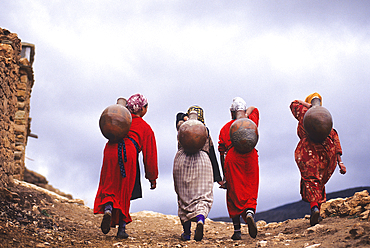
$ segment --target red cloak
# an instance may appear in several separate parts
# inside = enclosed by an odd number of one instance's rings
[[[226,154],[224,168],[224,172],[227,183],[227,204],[229,215],[232,218],[239,215],[248,208],[256,209],[259,183],[259,177],[258,154],[256,149],[254,149],[250,152],[246,154],[241,154],[233,149],[229,132],[231,124],[236,120],[231,120],[221,129],[219,137],[218,148],[221,155]],[[250,119],[258,126],[259,122],[259,112],[256,107],[248,117]]]
[[[122,177],[118,161],[118,143],[107,142],[105,147],[99,185],[94,204],[94,214],[104,214],[104,204],[111,201],[113,204],[113,209],[111,226],[113,227],[119,223],[119,212],[122,212],[125,223],[130,223],[132,220],[129,213],[130,201],[135,182],[138,152],[143,151],[142,152],[145,172],[145,177],[149,180],[154,180],[158,178],[157,155],[156,141],[155,138],[154,133],[149,125],[142,118],[132,114],[132,123],[128,135],[131,138],[138,144],[138,151],[137,150],[133,142],[128,138],[124,138],[127,160],[124,164],[126,175],[125,179]]]

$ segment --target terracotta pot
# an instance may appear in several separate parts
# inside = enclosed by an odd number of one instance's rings
[[[243,154],[250,152],[253,150],[257,143],[259,138],[258,131],[256,124],[251,120],[245,117],[245,111],[238,111],[236,115],[236,119],[230,127],[230,135],[231,141],[235,150],[240,153]]]
[[[180,127],[178,133],[178,140],[180,144],[183,148],[185,152],[192,154],[198,152],[204,146],[207,139],[207,130],[204,124],[201,122],[197,120],[197,112],[195,111],[191,111],[189,115],[189,120],[185,121]]]
[[[318,103],[313,103],[312,107],[306,112],[303,121],[304,128],[308,135],[310,139],[316,143],[321,143],[327,138],[330,133],[332,129],[333,124],[332,117],[329,111],[325,108],[319,105],[319,101]]]
[[[113,142],[117,142],[121,139],[125,137],[129,131],[131,125],[132,119],[131,115],[129,111],[125,106],[127,101],[123,98],[119,98],[116,102],[118,103],[107,107],[102,113],[99,120],[99,126],[102,133],[104,137]]]

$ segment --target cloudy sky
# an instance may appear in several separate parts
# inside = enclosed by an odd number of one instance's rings
[[[31,101],[32,132],[38,135],[38,139],[28,138],[26,167],[44,175],[54,187],[83,200],[92,207],[98,184],[103,150],[106,140],[101,134],[98,123],[101,112],[119,97],[127,97],[136,93],[143,93],[149,99],[149,111],[144,118],[154,130],[157,141],[160,173],[156,190],[150,192],[148,181],[143,180],[144,198],[132,202],[131,211],[150,210],[167,214],[177,214],[177,203],[172,180],[172,167],[177,145],[175,125],[175,114],[196,103],[204,108],[206,123],[216,146],[220,129],[230,118],[229,108],[234,97],[239,96],[245,99],[248,106],[256,106],[260,112],[259,141],[257,145],[260,162],[260,185],[257,211],[263,211],[288,203],[300,200],[299,189],[300,174],[294,160],[294,150],[298,141],[296,133],[297,122],[290,112],[289,105],[292,100],[301,99],[316,91],[323,96],[323,104],[332,114],[335,127],[338,131],[344,153],[342,158],[349,172],[344,176],[336,171],[327,185],[327,193],[353,187],[370,185],[369,121],[370,61],[370,3],[366,1],[195,1],[174,0],[140,1],[81,1],[3,0],[0,4],[0,27],[16,33],[22,41],[35,44],[36,52],[34,66],[35,80]],[[214,185],[214,204],[209,217],[227,216],[225,192]]]

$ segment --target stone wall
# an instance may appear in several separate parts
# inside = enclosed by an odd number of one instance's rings
[[[32,50],[29,60],[25,58],[21,58],[22,46],[21,41],[16,34],[4,29],[0,28],[0,187],[6,187],[11,184],[13,178],[23,180],[25,164],[25,148],[27,144],[27,139],[30,134],[30,120],[29,116],[30,106],[30,95],[34,81],[32,65],[34,52],[34,48],[31,44],[26,44],[25,48]]]
[[[30,107],[30,100],[32,89],[34,82],[34,78],[32,66],[31,62],[33,62],[32,50],[33,52],[35,47],[31,44],[25,43],[22,42],[22,50],[21,55],[23,55],[19,62],[20,69],[19,70],[19,75],[20,79],[17,83],[16,89],[17,103],[14,121],[15,121],[15,126],[14,130],[15,136],[15,149],[14,154],[15,166],[14,177],[20,180],[24,180],[25,158],[25,153],[27,142],[29,136],[34,137],[38,137],[30,133],[32,132],[30,130],[31,118],[29,117]],[[30,50],[30,62],[24,56],[28,55],[23,53],[26,50]]]

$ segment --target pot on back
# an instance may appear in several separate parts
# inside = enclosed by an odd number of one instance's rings
[[[126,99],[122,98],[117,99],[117,104],[112,105],[107,107],[102,113],[99,120],[99,126],[102,133],[105,138],[112,142],[117,142],[123,138],[128,134],[131,125],[132,119],[131,114],[126,107]]]
[[[330,133],[332,129],[333,124],[332,117],[329,111],[325,108],[321,106],[319,101],[312,101],[312,107],[306,112],[304,116],[303,123],[304,128],[308,135],[310,139],[316,143],[321,143],[327,138]]]
[[[236,151],[242,154],[244,154],[252,151],[256,145],[259,137],[258,132],[257,125],[251,120],[245,117],[245,111],[237,111],[236,115],[236,119],[230,127],[230,138],[233,146]]]
[[[207,134],[207,130],[205,126],[201,121],[197,120],[197,112],[195,111],[191,111],[189,115],[189,119],[182,124],[179,128],[178,135],[178,140],[180,144],[183,148],[185,152],[192,154],[198,152],[204,146],[208,136]]]

